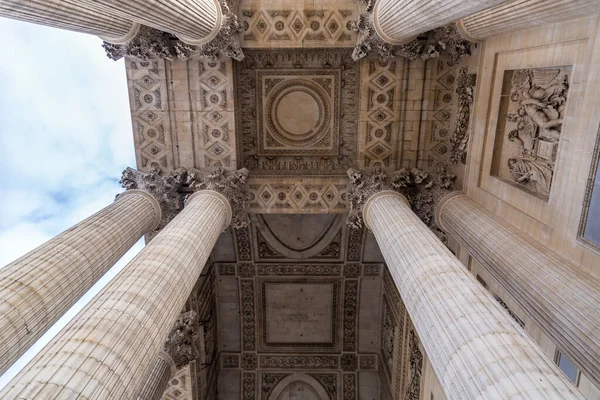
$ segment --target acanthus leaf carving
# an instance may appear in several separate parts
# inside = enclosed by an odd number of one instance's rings
[[[400,45],[393,45],[382,39],[376,32],[374,25],[374,7],[377,0],[358,0],[359,4],[363,6],[363,11],[359,18],[351,23],[351,28],[359,34],[352,56],[356,62],[374,52],[378,54],[381,61],[386,61],[394,57],[402,57],[413,60],[419,57],[424,59],[438,57],[442,54],[448,54],[455,60],[461,57],[471,55],[471,43],[463,37],[458,30],[455,23],[448,24],[425,33],[408,43]],[[426,39],[425,45],[421,42]]]
[[[240,229],[248,226],[249,222],[249,217],[246,208],[246,195],[245,188],[249,171],[245,168],[238,170],[231,174],[226,176],[222,167],[216,167],[212,174],[206,174],[196,169],[189,169],[187,176],[187,182],[190,188],[195,191],[206,190],[214,191],[219,193],[226,197],[230,204],[232,211],[232,226],[236,229]]]
[[[197,315],[195,311],[188,311],[180,315],[176,321],[164,345],[164,351],[168,353],[172,358],[177,368],[181,368],[193,360],[197,358],[198,354],[195,344],[198,338],[197,324],[196,317]]]
[[[468,132],[469,121],[471,112],[471,107],[474,100],[474,89],[476,82],[476,74],[468,74],[468,67],[460,68],[456,91],[458,95],[458,115],[455,130],[450,138],[450,142],[452,146],[450,157],[450,161],[455,164],[460,162],[466,165],[467,147],[469,137]]]
[[[357,43],[352,54],[352,58],[357,61],[368,56],[371,52],[376,51],[381,61],[386,61],[393,57],[398,56],[414,60],[420,55],[423,47],[419,41],[415,40],[403,45],[393,45],[386,42],[376,33],[373,18],[374,0],[358,0],[362,4],[364,8],[363,12],[358,19],[351,23],[351,29],[358,33]]]
[[[419,346],[419,340],[413,329],[410,332],[410,343],[409,347],[410,355],[410,379],[404,399],[409,400],[417,400],[421,398],[420,393],[420,387],[423,362],[423,355]]]
[[[160,175],[160,169],[155,167],[146,173],[128,167],[123,171],[120,183],[125,190],[141,190],[145,191],[154,197],[158,202],[161,208],[162,218],[157,230],[161,229],[179,213],[183,207],[183,198],[180,193],[183,183],[186,178],[187,172],[185,169],[179,169],[171,172],[163,176]]]
[[[125,44],[113,44],[105,41],[102,45],[106,52],[108,58],[117,61],[125,56],[129,56],[144,60],[151,58],[162,58],[171,59],[174,54],[171,42],[171,35],[156,29],[145,26],[141,26],[139,32],[132,40]]]
[[[232,10],[237,6],[237,0],[220,0],[222,12],[221,28],[215,38],[205,44],[197,46],[192,45],[179,41],[175,43],[175,51],[179,59],[186,60],[196,56],[204,58],[214,62],[221,56],[228,57],[240,61],[245,57],[238,40],[238,35],[243,29],[238,17]]]
[[[472,43],[465,39],[460,33],[457,28],[456,24],[454,22],[432,30],[428,33],[428,37],[421,56],[422,59],[435,58],[439,57],[442,54],[447,54],[451,57],[453,61],[458,61],[459,58],[471,55],[471,49]]]
[[[441,233],[434,220],[435,207],[441,198],[453,191],[456,176],[447,172],[445,168],[440,169],[435,176],[417,168],[409,169],[403,168],[395,172],[388,178],[381,167],[376,167],[370,176],[365,176],[358,170],[349,168],[348,173],[352,188],[348,196],[350,210],[347,221],[348,225],[355,229],[362,227],[363,223],[363,208],[370,197],[379,192],[386,190],[393,190],[404,195],[407,199],[416,215],[434,232]]]

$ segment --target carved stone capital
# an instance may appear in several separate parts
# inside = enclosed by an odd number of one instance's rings
[[[171,331],[168,336],[163,348],[166,353],[170,355],[177,369],[181,368],[198,357],[198,351],[195,345],[198,338],[197,320],[196,319],[197,315],[195,311],[188,311],[180,315],[176,321]]]
[[[373,12],[376,0],[359,0],[359,4],[363,6],[363,12],[358,19],[351,23],[351,29],[358,33],[357,43],[352,54],[352,58],[357,61],[367,56],[372,52],[376,52],[382,61],[386,61],[391,58],[398,56],[407,58],[413,60],[419,56],[423,47],[419,41],[415,40],[403,45],[392,45],[381,38],[377,33],[374,24],[374,14]]]
[[[215,62],[220,55],[240,61],[245,58],[238,39],[238,33],[243,29],[237,15],[232,11],[237,5],[237,0],[219,0],[222,12],[221,27],[215,38],[205,44],[197,46],[192,45],[179,41],[175,45],[175,51],[179,59],[186,60],[195,57],[201,57]]]
[[[473,43],[464,38],[458,29],[454,22],[428,32],[428,38],[421,55],[422,59],[434,58],[438,57],[442,54],[448,54],[455,61],[462,57],[471,55],[471,47]]]
[[[128,42],[124,44],[118,44],[110,43],[105,41],[102,46],[105,50],[108,57],[113,60],[118,60],[125,56],[135,57],[142,60],[146,60],[150,58],[162,58],[171,59],[174,54],[171,43],[171,35],[156,29],[145,26],[140,26],[139,30],[136,36]]]
[[[237,229],[248,226],[249,218],[246,208],[246,193],[245,189],[249,171],[245,168],[238,170],[226,177],[223,168],[217,167],[212,174],[207,174],[195,169],[190,169],[187,175],[187,182],[190,188],[195,191],[206,190],[214,191],[224,196],[228,201],[231,207],[232,213],[232,226]]]
[[[377,0],[357,0],[364,10],[356,21],[352,22],[351,26],[354,31],[358,32],[358,38],[352,56],[356,62],[372,53],[377,53],[382,62],[394,57],[402,57],[413,60],[419,57],[424,59],[438,57],[442,54],[448,54],[455,60],[461,57],[471,55],[471,43],[462,36],[455,23],[451,23],[423,34],[406,44],[394,45],[383,39],[376,31],[374,17],[374,10]]]
[[[179,169],[163,176],[160,175],[160,169],[155,168],[146,173],[128,167],[123,173],[121,178],[120,183],[126,190],[141,190],[146,192],[156,199],[161,208],[162,218],[156,230],[160,230],[177,215],[183,207],[183,197],[180,193],[186,174],[185,169]]]
[[[434,231],[438,231],[434,218],[435,208],[438,201],[447,194],[452,192],[456,175],[448,174],[445,169],[440,171],[434,176],[417,168],[409,170],[404,168],[394,172],[388,177],[381,168],[376,167],[370,176],[365,176],[362,172],[355,169],[349,169],[348,174],[352,189],[348,196],[350,209],[347,222],[352,228],[359,229],[364,225],[364,213],[367,203],[375,194],[385,191],[394,191],[403,195],[408,201],[412,209],[419,218]]]

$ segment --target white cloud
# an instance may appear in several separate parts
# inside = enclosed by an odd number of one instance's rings
[[[7,264],[78,222],[111,203],[116,195],[122,191],[118,183],[121,172],[126,166],[135,166],[135,161],[125,69],[122,61],[114,62],[106,58],[99,39],[92,36],[59,30],[0,18],[0,35],[3,39],[0,73],[0,165],[2,172],[0,184],[0,266]],[[10,370],[0,378],[1,388],[64,324],[132,258],[143,246],[140,242],[87,294]]]

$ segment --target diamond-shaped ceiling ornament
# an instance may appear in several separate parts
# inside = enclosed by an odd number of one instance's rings
[[[387,110],[381,109],[382,110],[377,110],[370,114],[369,117],[372,120],[380,124],[392,119],[393,119],[393,115],[389,112]]]
[[[297,34],[295,35],[300,35],[304,28],[304,24],[300,18],[299,16],[296,16],[292,22],[291,26],[292,30]]]
[[[216,143],[207,149],[207,151],[217,157],[222,156],[226,151],[226,149],[218,143]]]
[[[269,25],[268,24],[263,17],[260,17],[255,25],[257,30],[262,34],[264,34],[266,30],[267,30]]]
[[[274,199],[274,195],[271,192],[266,186],[262,191],[259,196],[265,204],[266,205],[268,206],[270,202]]]
[[[394,77],[390,75],[387,71],[382,71],[381,74],[377,75],[374,79],[371,80],[375,85],[381,89],[385,88],[394,82]]]

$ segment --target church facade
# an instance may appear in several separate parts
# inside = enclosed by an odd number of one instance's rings
[[[600,4],[596,1],[479,0],[475,1],[367,0],[169,0],[0,0],[0,16],[96,35],[110,60],[125,60],[137,165],[122,172],[123,191],[112,204],[0,270],[0,372],[4,372],[143,236],[147,246],[0,392],[5,399],[338,400],[541,399],[600,399],[600,112]]]

